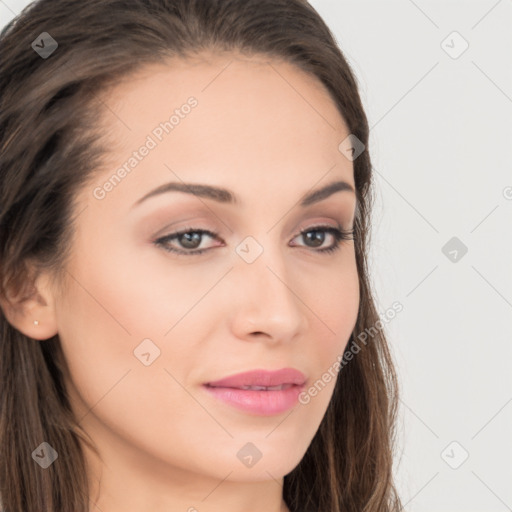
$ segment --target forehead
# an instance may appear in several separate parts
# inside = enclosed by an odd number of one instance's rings
[[[264,182],[278,188],[293,188],[291,180],[302,183],[301,190],[313,185],[332,168],[331,177],[337,177],[353,184],[352,163],[339,152],[338,145],[350,133],[333,100],[321,82],[292,64],[260,56],[250,57],[232,54],[198,56],[186,60],[174,59],[143,67],[104,94],[102,100],[106,106],[103,118],[109,140],[105,178],[129,159],[133,152],[151,140],[154,147],[136,165],[136,172],[130,172],[128,185],[123,187],[129,197],[131,189],[140,196],[147,190],[164,182],[182,178],[189,182],[227,184],[242,194],[256,191],[251,184]]]

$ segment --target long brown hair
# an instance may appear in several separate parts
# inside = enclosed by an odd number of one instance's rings
[[[366,260],[372,200],[372,173],[368,148],[369,128],[353,72],[324,21],[306,0],[42,0],[30,5],[2,31],[0,38],[0,297],[23,293],[30,288],[29,262],[39,269],[50,269],[58,279],[66,263],[72,234],[75,193],[96,173],[108,148],[102,146],[98,120],[105,107],[98,95],[145,65],[210,50],[217,52],[239,51],[289,61],[321,81],[326,87],[350,130],[367,148],[353,161],[358,207],[355,225],[355,247],[360,289],[360,304],[357,322],[345,354],[352,350],[355,337],[380,322],[370,287]],[[73,416],[62,378],[67,370],[57,335],[45,341],[30,339],[8,323],[2,310],[0,319],[0,495],[6,512],[88,512],[90,500],[85,461],[79,441],[92,444]],[[393,512],[402,509],[392,474],[398,394],[397,378],[383,329],[377,331],[339,372],[332,400],[318,430],[300,464],[284,478],[283,496],[291,512]],[[30,454],[45,440],[62,456],[46,470],[41,470]],[[41,55],[32,44],[45,31],[59,44],[52,54]]]

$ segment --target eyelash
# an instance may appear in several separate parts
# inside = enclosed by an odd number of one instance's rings
[[[210,231],[202,229],[188,228],[162,237],[154,241],[154,244],[162,248],[166,251],[182,256],[198,255],[212,249],[213,248],[183,251],[168,246],[168,242],[177,238],[184,234],[199,233],[203,235],[205,234],[215,239],[218,239],[218,234]],[[354,229],[350,230],[344,230],[328,226],[314,226],[301,231],[297,236],[303,235],[310,232],[327,232],[333,235],[334,239],[334,245],[326,248],[317,250],[313,249],[313,252],[318,252],[324,254],[335,252],[341,248],[341,242],[355,239]]]

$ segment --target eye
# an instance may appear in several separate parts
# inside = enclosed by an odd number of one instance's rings
[[[200,254],[206,251],[208,249],[197,249],[201,244],[202,238],[207,234],[209,237],[218,239],[218,234],[205,229],[186,228],[186,229],[167,235],[156,240],[154,243],[162,247],[166,251],[175,253],[181,255],[189,255]],[[173,247],[168,243],[174,240],[178,241],[181,244],[182,248]]]
[[[314,248],[320,246],[325,242],[325,233],[327,233],[335,240],[332,244],[322,249],[319,249],[315,252],[326,253],[330,253],[338,250],[341,246],[341,241],[354,240],[354,230],[344,230],[340,228],[336,228],[331,226],[314,226],[301,231],[299,236],[305,237],[308,242],[312,242]]]
[[[205,235],[211,238],[219,240],[218,233],[198,228],[186,228],[186,229],[167,235],[152,242],[166,251],[181,255],[198,255],[211,249],[205,248],[198,249]],[[301,231],[297,236],[301,236],[306,242],[306,247],[312,247],[314,252],[327,253],[333,252],[340,248],[341,241],[354,240],[354,230],[346,230],[329,226],[316,226]],[[325,232],[334,240],[330,245],[321,249],[316,248],[324,244],[326,238]],[[169,242],[177,241],[181,247],[172,246]],[[308,246],[308,242],[313,245]]]

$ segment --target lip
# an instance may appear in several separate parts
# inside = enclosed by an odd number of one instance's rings
[[[282,413],[296,405],[299,396],[305,387],[306,378],[302,372],[292,368],[287,368],[276,371],[255,370],[230,376],[210,383],[203,384],[204,389],[211,395],[227,404],[244,411],[263,416],[269,416]],[[259,390],[241,389],[242,386],[261,386],[270,387],[283,385],[283,389],[277,390]]]
[[[306,379],[305,374],[294,368],[283,368],[283,369],[272,371],[262,369],[258,369],[229,376],[216,381],[209,382],[204,385],[212,387],[235,388],[240,388],[244,386],[262,386],[269,387],[281,385],[290,384],[301,386],[305,383]]]

